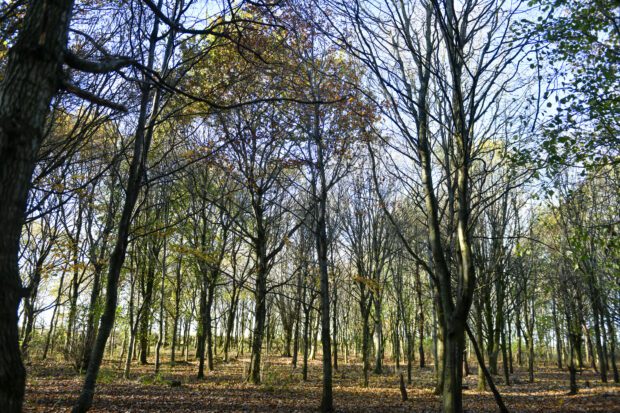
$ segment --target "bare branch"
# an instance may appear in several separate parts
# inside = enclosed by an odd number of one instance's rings
[[[128,111],[127,107],[123,105],[106,99],[96,95],[92,93],[82,89],[68,81],[62,81],[62,88],[66,91],[74,95],[83,99],[91,102],[98,105],[107,107],[117,111],[124,112]]]

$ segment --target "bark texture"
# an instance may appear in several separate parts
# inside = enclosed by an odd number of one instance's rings
[[[0,191],[2,198],[0,205],[0,227],[2,231],[0,238],[0,410],[9,413],[21,411],[24,396],[25,374],[18,343],[17,310],[21,299],[25,294],[18,274],[18,254],[21,229],[25,213],[29,186],[37,155],[43,139],[45,121],[51,101],[61,85],[63,54],[67,41],[67,32],[73,7],[73,0],[31,1],[23,21],[23,27],[14,46],[10,49],[4,78],[0,86]]]

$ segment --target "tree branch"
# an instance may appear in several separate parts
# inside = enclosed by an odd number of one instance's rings
[[[107,107],[117,111],[124,112],[128,111],[127,107],[123,105],[106,99],[96,95],[92,93],[82,89],[68,81],[62,81],[62,88],[66,91],[76,96],[93,103],[98,105]]]
[[[83,72],[92,73],[106,73],[118,70],[123,67],[137,64],[135,60],[125,56],[116,56],[104,57],[102,60],[96,61],[84,59],[80,57],[68,50],[66,50],[64,60],[67,65],[72,68]]]

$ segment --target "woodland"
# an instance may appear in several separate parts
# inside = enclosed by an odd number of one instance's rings
[[[620,306],[620,4],[613,0],[5,0],[0,2],[0,412],[220,412],[565,412],[620,412],[618,357]]]

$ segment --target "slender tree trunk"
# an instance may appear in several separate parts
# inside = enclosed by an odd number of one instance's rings
[[[164,322],[164,311],[165,289],[165,285],[167,265],[166,263],[167,255],[167,250],[166,239],[164,239],[163,251],[162,264],[162,272],[160,290],[160,297],[159,320],[159,325],[158,340],[156,345],[155,368],[155,373],[158,374],[160,367],[160,354],[161,348],[163,344],[165,335]]]
[[[131,364],[134,353],[135,341],[136,333],[136,329],[132,326],[130,329],[130,336],[128,346],[127,355],[124,368],[123,375],[124,379],[130,379],[130,372]]]
[[[434,352],[435,362],[436,386],[434,390],[434,394],[438,395],[442,394],[444,386],[444,380],[445,360],[444,351],[445,345],[443,328],[439,325],[438,320],[434,320],[434,337],[435,345]],[[437,314],[437,305],[434,305],[435,310],[435,314]],[[440,318],[436,316],[437,319]]]
[[[246,313],[245,304],[242,300],[241,305],[240,330],[239,328],[238,332],[238,337],[237,344],[238,342],[237,353],[237,357],[239,354],[243,355],[244,353],[245,338],[246,324]]]
[[[297,299],[295,303],[295,325],[294,332],[293,355],[292,364],[294,369],[298,368],[297,367],[299,347],[300,334],[301,312],[302,285],[303,282],[301,270],[300,272],[299,270],[297,280],[297,293],[296,295]]]
[[[58,320],[64,318],[64,312],[62,308],[61,308],[59,316],[57,316],[55,321],[54,322],[54,331],[58,331]],[[56,347],[56,341],[57,343],[56,337],[54,334],[51,339],[50,349],[49,351],[53,353]]]
[[[31,338],[35,319],[34,308],[34,302],[32,302],[32,297],[27,297],[24,301],[24,312],[25,324],[23,327],[22,339],[22,343],[21,350],[23,358],[27,360],[29,359],[29,345]]]
[[[76,225],[75,235],[71,238],[73,251],[72,258],[74,270],[73,271],[73,276],[71,280],[71,288],[70,305],[67,329],[67,333],[65,347],[65,357],[71,359],[71,362],[78,361],[79,354],[74,354],[75,345],[74,347],[75,338],[73,336],[77,314],[77,301],[79,292],[80,278],[79,251],[79,247],[82,222],[82,212],[81,201],[78,205]]]
[[[153,299],[153,292],[155,277],[155,266],[154,261],[157,255],[153,254],[149,257],[148,264],[148,268],[146,272],[145,289],[142,306],[143,310],[141,313],[139,334],[140,356],[140,364],[146,365],[148,360],[147,360],[149,345],[149,336],[150,330],[149,326],[151,319],[151,306]]]
[[[425,319],[423,307],[422,296],[422,287],[419,262],[416,266],[415,281],[415,285],[417,300],[417,322],[419,338],[418,350],[419,354],[419,366],[422,370],[426,366],[424,350],[424,325]]]
[[[204,372],[207,330],[209,329],[207,314],[207,293],[206,289],[208,288],[207,281],[203,279],[203,284],[201,288],[199,300],[199,329],[197,333],[197,346],[196,353],[199,360],[199,366],[197,376],[197,378],[201,379],[205,377]]]
[[[562,343],[560,327],[558,320],[557,314],[556,303],[555,298],[553,298],[552,305],[552,315],[553,319],[555,336],[556,350],[557,367],[561,370],[563,369],[562,356],[562,347],[563,349]]]
[[[29,296],[24,301],[24,306],[25,328],[23,334],[22,345],[21,349],[23,358],[28,360],[29,356],[29,346],[33,333],[35,320],[36,316],[35,311],[35,302],[38,294],[38,290],[41,279],[41,273],[44,262],[44,255],[43,255],[37,259],[37,260],[31,282],[28,287],[30,291]]]
[[[98,333],[95,342],[80,397],[73,409],[73,413],[84,413],[91,407],[97,378],[108,338],[114,324],[118,297],[118,283],[122,267],[125,259],[132,216],[139,195],[141,182],[146,168],[146,158],[155,126],[155,113],[159,107],[161,95],[157,91],[155,98],[151,100],[151,86],[147,83],[142,83],[141,100],[132,158],[129,171],[124,203],[118,228],[116,241],[110,259],[108,270],[106,294],[106,299]],[[150,40],[147,67],[152,70],[154,65],[156,47],[159,34],[159,19],[155,18],[150,35]],[[164,63],[172,52],[172,35],[169,33],[168,44],[164,58]],[[158,0],[158,7],[162,6],[162,0]],[[149,103],[153,104],[149,112]]]
[[[268,272],[267,268],[265,246],[263,240],[256,245],[258,261],[255,290],[255,323],[252,340],[251,353],[250,368],[248,380],[254,384],[259,384],[261,380],[261,356],[263,339],[265,327],[266,317],[267,271]],[[260,238],[264,240],[264,237],[258,237]]]
[[[305,310],[304,324],[303,333],[303,355],[302,376],[303,380],[307,382],[308,376],[307,377],[308,370],[308,363],[310,343],[310,329],[311,319],[310,321],[311,305]]]
[[[468,353],[467,344],[465,344],[465,347],[463,353],[463,377],[466,377],[470,375],[471,373],[469,366],[468,359]]]
[[[594,333],[596,352],[598,360],[598,368],[600,375],[601,381],[606,384],[607,380],[607,372],[606,359],[604,354],[602,341],[601,336],[601,328],[598,308],[594,308],[597,306],[593,303]]]
[[[55,302],[54,307],[50,321],[50,328],[47,335],[43,353],[42,358],[44,361],[47,357],[50,346],[51,339],[53,335],[56,330],[56,326],[58,309],[60,306],[60,301],[64,284],[64,279],[66,272],[64,268],[59,282],[59,287]]]
[[[533,337],[531,334],[528,339],[527,342],[529,354],[528,359],[528,364],[529,382],[532,383],[534,382],[534,344]]]
[[[496,402],[501,413],[508,413],[508,410],[505,405],[502,398],[493,381],[493,379],[489,371],[485,368],[484,361],[483,352],[479,349],[474,336],[467,324],[465,327],[470,338],[470,341],[473,347],[477,357],[478,362],[480,367],[483,371],[494,396]]]
[[[580,345],[580,328],[578,324],[575,327],[574,321],[569,312],[568,308],[566,311],[566,319],[569,347],[569,363],[568,367],[569,371],[569,384],[570,388],[569,393],[571,395],[577,394],[578,390],[576,375],[577,371],[576,364],[576,350]]]
[[[293,338],[294,318],[288,314],[282,312],[281,316],[282,322],[282,332],[284,336],[284,342],[282,354],[283,357],[291,357],[291,349]]]
[[[134,296],[135,284],[135,279],[133,275],[131,275],[129,297],[128,310],[129,320],[129,339],[127,349],[127,355],[123,372],[123,377],[128,380],[129,374],[134,353],[135,339],[138,323],[138,317],[140,316],[135,314],[135,300]],[[133,263],[133,256],[131,260]],[[121,361],[123,356],[121,354]],[[133,268],[130,270],[133,271]]]
[[[393,344],[392,346],[393,354],[393,358],[395,362],[395,366],[397,370],[400,370],[400,351],[401,353],[400,344],[400,321],[397,313],[392,319],[392,340]]]
[[[319,332],[321,325],[321,316],[320,311],[317,311],[316,319],[313,320],[314,324],[311,325],[312,329],[312,344],[310,356],[311,359],[315,361],[316,357],[318,346],[318,340]]]
[[[598,373],[598,369],[596,363],[596,359],[592,341],[591,334],[590,330],[585,323],[585,321],[582,321],[583,325],[583,330],[586,340],[586,362],[589,363],[593,371]],[[583,368],[583,361],[580,362],[580,368]]]
[[[238,294],[235,286],[233,283],[233,290],[231,298],[231,302],[230,307],[228,313],[223,353],[224,351],[224,361],[227,362],[229,361],[229,349],[232,338],[233,331],[235,322],[235,317],[237,312],[238,300]]]
[[[374,317],[375,321],[374,335],[375,341],[375,361],[374,374],[382,374],[383,347],[383,339],[382,320],[381,301],[377,294],[374,294],[374,307],[375,313]]]
[[[512,333],[511,320],[509,320],[507,324],[508,326],[508,352],[509,370],[512,375],[514,372],[513,363],[512,342]]]
[[[525,302],[526,305],[524,309],[525,317],[525,323],[526,331],[524,334],[527,348],[528,352],[528,368],[529,382],[532,383],[534,382],[534,363],[535,359],[534,344],[535,311],[534,303],[529,303],[527,298]]]
[[[413,335],[407,326],[405,330],[407,339],[407,382],[410,386],[412,383],[412,370],[414,354],[414,344],[413,339],[414,341]]]
[[[504,326],[501,331],[501,342],[502,360],[503,368],[505,383],[509,387],[511,384],[510,380],[509,365],[507,349],[506,338]]]
[[[116,165],[112,165],[114,170],[109,182],[110,197],[106,213],[106,218],[102,234],[99,240],[100,244],[98,254],[95,250],[95,246],[91,246],[91,258],[94,262],[93,280],[92,285],[88,309],[88,313],[86,325],[86,332],[84,342],[81,366],[81,371],[87,371],[90,356],[94,343],[97,332],[97,326],[96,321],[99,315],[97,311],[101,292],[101,279],[104,269],[104,260],[107,253],[109,237],[113,228],[115,213],[114,215],[115,198],[113,192],[117,183],[116,174]],[[89,222],[89,230],[91,225]]]
[[[174,365],[176,360],[176,350],[178,338],[179,328],[180,311],[181,291],[181,280],[182,274],[181,270],[182,260],[180,253],[178,259],[176,270],[175,297],[175,311],[173,319],[172,341],[171,344],[171,365]],[[182,239],[180,243],[182,244]]]
[[[213,270],[215,274],[211,273],[210,283],[207,294],[206,311],[205,315],[206,317],[206,321],[205,325],[206,331],[206,347],[207,364],[209,372],[214,370],[213,338],[212,323],[212,310],[214,299],[216,282],[217,278],[217,271]]]
[[[364,387],[368,387],[369,383],[369,377],[370,363],[369,359],[370,355],[370,336],[369,315],[370,309],[368,308],[368,304],[364,305],[362,303],[362,363],[364,382]]]
[[[482,366],[479,362],[484,362],[484,353],[485,353],[482,320],[482,313],[481,304],[477,300],[476,311],[476,333],[478,345],[481,353],[481,357],[479,361],[478,370],[478,390],[482,391],[486,390],[486,377],[483,370]]]
[[[610,343],[610,360],[611,366],[613,373],[613,377],[614,383],[620,383],[620,378],[616,358],[616,349],[617,345],[616,338],[616,331],[610,315],[608,310],[606,313],[606,319],[608,328],[608,332]]]
[[[332,314],[333,336],[333,366],[334,370],[338,370],[338,331],[337,308],[338,301],[337,286],[335,283],[333,286],[333,310]]]
[[[190,333],[190,329],[192,317],[191,314],[188,318],[187,316],[184,327],[183,351],[182,356],[184,357],[184,361],[188,363],[189,357],[189,351]]]
[[[89,304],[84,345],[81,368],[82,372],[86,370],[90,359],[90,355],[95,338],[97,326],[96,325],[96,313],[97,303],[99,299],[101,287],[101,275],[103,271],[103,265],[95,265],[93,277],[93,284],[92,286]]]
[[[326,229],[326,207],[327,197],[326,184],[324,174],[322,167],[322,156],[319,156],[320,162],[319,170],[321,177],[321,186],[322,192],[319,200],[317,226],[317,247],[320,277],[321,309],[321,331],[323,371],[323,380],[322,395],[320,409],[323,412],[333,412],[332,377],[331,337],[330,328],[330,302],[327,253],[328,243]],[[318,152],[321,153],[321,145],[318,145]]]
[[[516,319],[517,327],[517,363],[519,367],[523,367],[523,361],[522,342],[521,338],[522,336],[522,330],[520,320],[519,311],[517,311],[517,321]]]

